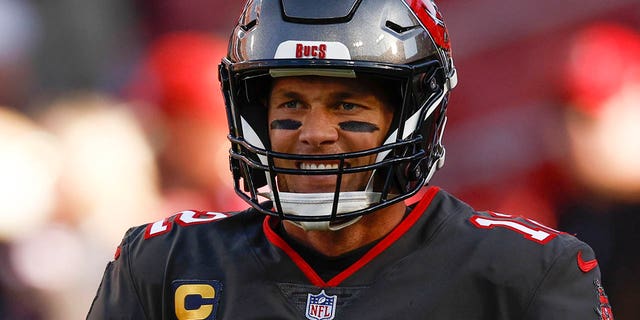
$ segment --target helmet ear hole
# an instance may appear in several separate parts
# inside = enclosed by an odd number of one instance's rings
[[[426,171],[426,158],[423,158],[416,162],[408,164],[406,168],[406,175],[408,182],[412,182],[419,181],[424,175]]]
[[[415,103],[419,103],[420,101],[424,101],[435,92],[441,90],[441,69],[435,69],[437,70],[430,69],[432,70],[426,70],[420,74],[415,77],[412,84],[413,98]]]
[[[423,90],[427,90],[431,92],[435,91],[438,87],[435,75],[433,75],[430,77],[428,77],[425,75],[422,80],[423,80],[422,87]]]

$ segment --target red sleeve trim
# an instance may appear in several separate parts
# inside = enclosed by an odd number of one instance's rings
[[[330,280],[326,282],[322,280],[312,267],[291,247],[279,236],[273,230],[270,225],[271,216],[267,216],[263,223],[263,229],[268,240],[277,247],[284,251],[305,275],[313,285],[320,287],[334,287],[339,285],[348,278],[366,265],[383,252],[405,234],[419,219],[429,206],[435,196],[440,190],[438,187],[430,187],[423,197],[407,217],[376,245],[372,248],[360,259]]]

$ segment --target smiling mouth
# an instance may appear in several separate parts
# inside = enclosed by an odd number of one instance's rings
[[[309,170],[334,170],[338,169],[339,165],[336,163],[317,163],[301,162],[297,164],[298,169]],[[350,166],[351,165],[345,163],[344,168],[349,168]]]

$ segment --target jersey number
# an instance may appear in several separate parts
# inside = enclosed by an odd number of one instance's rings
[[[541,244],[546,244],[563,232],[561,232],[545,226],[533,220],[522,218],[525,221],[517,220],[515,216],[490,212],[491,217],[482,216],[478,215],[474,215],[470,220],[473,225],[479,228],[486,229],[492,229],[496,227],[502,227],[522,234],[524,238]]]
[[[227,217],[225,213],[213,212],[183,211],[176,215],[174,220],[181,226],[188,226],[190,225],[207,223],[219,220]],[[167,218],[148,225],[147,226],[144,237],[146,239],[166,233],[170,231],[173,225],[172,221]]]

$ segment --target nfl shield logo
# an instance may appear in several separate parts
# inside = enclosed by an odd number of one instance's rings
[[[337,296],[328,296],[323,289],[319,294],[315,295],[312,294],[308,294],[306,306],[306,318],[312,320],[330,320],[334,319],[335,315],[335,311]]]

